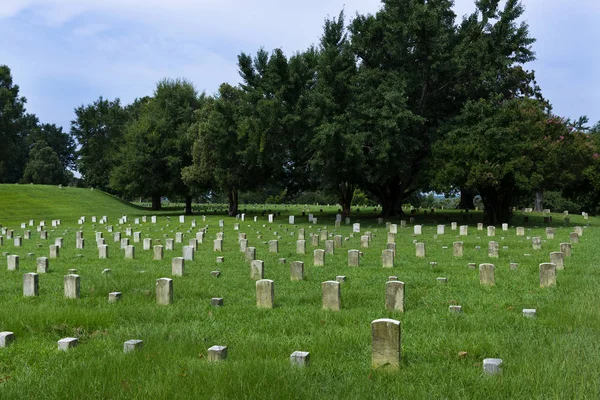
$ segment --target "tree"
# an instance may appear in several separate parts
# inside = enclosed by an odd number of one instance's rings
[[[122,107],[119,98],[112,101],[106,100],[101,97],[92,104],[85,106],[81,106],[75,109],[76,118],[71,123],[71,135],[76,138],[80,148],[77,155],[76,165],[87,185],[107,191],[112,191],[109,182],[110,174],[116,164],[116,158],[128,119],[128,112]]]
[[[128,124],[124,138],[116,158],[117,165],[110,173],[110,187],[129,196],[146,196],[152,198],[152,208],[158,211],[161,207],[161,196],[181,195],[186,198],[186,213],[191,213],[191,196],[181,177],[182,169],[191,162],[191,145],[187,132],[193,121],[193,115],[198,105],[198,96],[192,84],[188,81],[165,79],[159,82],[152,98],[140,106],[138,117]]]
[[[240,191],[260,186],[264,175],[260,159],[260,141],[255,137],[246,134],[245,130],[241,128],[245,103],[243,91],[224,83],[219,89],[218,97],[209,100],[197,114],[197,123],[191,128],[196,136],[192,155],[193,163],[183,170],[184,181],[188,186],[210,188],[226,193],[228,201],[228,215],[233,216],[237,215],[238,211]]]
[[[344,215],[349,215],[355,190],[363,175],[362,152],[360,137],[350,124],[352,108],[357,80],[357,72],[356,59],[351,49],[344,23],[344,13],[340,12],[338,19],[329,19],[325,21],[324,32],[320,43],[316,73],[316,84],[310,93],[312,102],[310,114],[314,126],[310,143],[310,169],[314,180],[329,192],[335,193]]]
[[[583,139],[576,133],[570,131],[562,119],[546,114],[544,102],[526,98],[505,100],[500,97],[494,100],[483,100],[468,103],[444,139],[436,144],[435,151],[438,158],[446,160],[444,166],[438,170],[440,180],[455,182],[460,186],[476,191],[481,195],[490,223],[507,222],[511,208],[517,197],[536,191],[561,189],[574,179],[574,173],[580,166],[569,161],[576,149],[582,149],[578,142]]]
[[[45,142],[57,155],[64,169],[74,169],[76,166],[76,147],[75,142],[72,136],[62,131],[62,127],[59,127],[54,124],[40,124],[36,123],[36,127],[31,131],[27,137],[27,142],[30,148],[31,147],[40,141]]]
[[[0,65],[0,183],[13,183],[18,182],[22,175],[27,156],[27,149],[24,142],[26,134],[29,120],[25,112],[25,107],[26,99],[19,96],[19,87],[13,83],[11,72],[8,66],[4,65]]]
[[[45,184],[49,185],[62,184],[66,184],[68,179],[67,173],[56,152],[44,141],[38,141],[33,146],[30,152],[28,161],[25,168],[23,178],[23,183]]]

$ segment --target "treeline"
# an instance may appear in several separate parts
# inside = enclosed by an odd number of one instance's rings
[[[79,145],[75,162],[85,184],[130,198],[148,198],[157,210],[164,196],[186,202],[189,213],[194,198],[226,195],[230,215],[237,214],[241,193],[267,191],[281,194],[283,201],[313,190],[335,198],[345,214],[349,212],[357,188],[381,205],[385,216],[397,215],[403,202],[430,191],[461,194],[461,207],[472,208],[475,196],[481,199],[491,222],[506,221],[513,206],[532,201],[538,209],[543,207],[543,193],[550,191],[595,213],[600,195],[600,144],[596,128],[589,128],[585,116],[575,122],[555,115],[526,64],[534,59],[533,43],[526,23],[518,23],[524,10],[519,0],[508,0],[502,8],[496,0],[477,1],[471,14],[459,21],[452,10],[452,0],[388,0],[376,15],[356,15],[346,26],[344,14],[326,20],[319,44],[287,57],[280,49],[238,55],[240,85],[222,84],[215,95],[199,94],[187,79],[167,79],[160,81],[151,97],[142,98],[127,106],[103,99],[76,109],[70,132]]]

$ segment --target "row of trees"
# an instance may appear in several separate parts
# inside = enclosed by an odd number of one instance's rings
[[[275,188],[290,197],[311,189],[335,194],[344,214],[348,214],[357,187],[375,197],[387,216],[397,215],[404,200],[426,191],[461,193],[462,207],[473,207],[473,196],[480,195],[492,222],[505,221],[513,204],[536,193],[541,208],[544,190],[560,191],[591,206],[600,192],[599,144],[595,130],[586,128],[586,118],[575,122],[555,116],[536,83],[534,73],[524,66],[535,58],[527,24],[518,22],[524,11],[519,0],[507,0],[502,8],[497,0],[477,0],[474,11],[457,23],[451,0],[385,0],[376,15],[356,15],[347,26],[344,14],[325,21],[323,33],[318,45],[288,57],[278,48],[271,52],[261,49],[253,56],[243,53],[237,58],[241,83],[235,87],[224,82],[215,95],[198,94],[190,81],[165,79],[159,83],[153,95],[128,105],[102,99],[77,109],[70,131],[79,144],[77,166],[87,184],[131,198],[141,196],[152,200],[153,208],[158,209],[163,195],[185,200],[190,213],[192,198],[216,192],[227,195],[230,216],[237,214],[240,193]]]

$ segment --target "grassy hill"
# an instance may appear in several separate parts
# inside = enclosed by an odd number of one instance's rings
[[[7,224],[21,223],[30,219],[41,220],[61,219],[70,222],[76,221],[79,216],[86,215],[109,216],[116,217],[124,214],[131,215],[140,215],[152,212],[135,207],[119,200],[101,191],[89,189],[40,185],[24,185],[6,184],[0,186],[0,223]]]

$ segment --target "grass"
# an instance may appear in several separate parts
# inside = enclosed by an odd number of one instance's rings
[[[325,267],[313,267],[309,234],[327,226],[328,232],[350,237],[351,224],[334,230],[335,209],[312,207],[320,222],[310,226],[299,209],[272,206],[284,214],[271,225],[261,211],[247,210],[251,221],[238,222],[265,265],[265,278],[275,280],[275,309],[261,310],[255,307],[255,283],[249,277],[249,268],[239,251],[233,218],[215,215],[187,217],[185,225],[159,214],[158,224],[134,225],[132,216],[147,213],[90,190],[7,186],[0,186],[0,223],[22,236],[21,221],[62,218],[60,228],[48,227],[49,241],[41,241],[37,232],[18,249],[7,239],[0,251],[21,256],[19,272],[6,270],[6,257],[0,258],[0,331],[15,331],[16,343],[0,351],[0,399],[40,398],[49,399],[112,398],[168,399],[177,398],[223,399],[240,398],[280,399],[289,398],[514,398],[600,398],[600,315],[597,304],[600,273],[596,252],[600,234],[594,218],[558,275],[556,288],[539,288],[538,266],[569,237],[573,225],[588,224],[580,217],[572,215],[569,227],[557,222],[561,217],[555,214],[556,239],[544,241],[542,251],[534,251],[527,237],[516,237],[514,228],[523,220],[518,214],[507,233],[498,228],[496,240],[500,242],[500,258],[490,261],[486,251],[489,238],[475,229],[481,215],[473,213],[462,259],[452,257],[452,245],[459,231],[451,231],[448,221],[462,221],[459,213],[416,215],[417,222],[424,222],[423,236],[412,236],[412,226],[399,230],[395,268],[383,269],[380,258],[387,241],[385,226],[362,213],[351,218],[361,223],[361,230],[376,234],[357,268],[347,268],[347,250],[360,248],[359,234],[344,243],[334,256],[326,256]],[[199,228],[208,225],[205,243],[199,246],[194,262],[186,262],[186,275],[174,279],[174,304],[163,307],[155,305],[155,279],[171,276],[171,258],[182,254],[180,242],[159,261],[152,261],[152,251],[145,251],[136,243],[136,260],[126,260],[104,225],[76,224],[80,215],[109,215],[109,223],[124,234],[126,227],[117,227],[116,218],[123,213],[129,215],[132,228],[157,241],[184,231],[186,241],[195,234],[190,221],[196,218]],[[370,321],[379,318],[393,318],[402,321],[402,359],[400,371],[393,372],[370,369]],[[40,276],[40,292],[37,298],[22,298],[22,273],[35,272],[35,257],[48,255],[48,246],[57,237],[65,238],[59,259],[50,260],[50,273]],[[333,313],[321,310],[321,283],[338,275],[348,276],[342,287],[342,311]],[[406,313],[398,313],[385,310],[385,283],[391,274],[406,283]],[[69,268],[77,268],[81,279],[81,299],[63,299],[63,278]],[[496,287],[480,286],[478,271],[466,268],[469,262],[496,264]],[[484,377],[481,362],[490,356],[504,359],[501,376]],[[297,349],[311,352],[311,366],[305,369],[291,368],[288,356]],[[207,349],[215,344],[229,347],[228,361],[218,364],[207,363]],[[98,260],[94,237],[96,229],[103,232],[110,249],[109,260]],[[291,282],[288,274],[290,261],[305,261],[305,281]],[[217,254],[211,250],[220,219],[225,219],[224,254]],[[57,350],[57,340],[71,336],[81,339],[78,347],[65,353]],[[145,347],[137,353],[123,354],[123,341],[142,338]],[[295,255],[298,228],[306,228],[307,255]],[[539,214],[527,226],[526,235],[545,237]],[[426,242],[427,258],[415,258],[414,239]],[[86,249],[75,250],[75,231],[83,229]],[[268,253],[267,241],[281,235],[278,254]],[[110,291],[124,292],[121,303],[108,305],[107,296]],[[537,308],[535,320],[522,317],[522,308]],[[224,306],[216,309],[209,304],[212,297],[224,297]],[[24,199],[23,192],[39,190],[38,201]],[[449,304],[462,304],[463,314],[448,313]],[[446,234],[435,238],[437,223],[447,224]],[[286,211],[296,215],[297,227],[287,225]],[[448,277],[447,285],[437,284],[436,277]],[[216,268],[222,272],[220,279],[209,276]],[[519,262],[518,270],[509,270],[509,262]],[[223,265],[215,262],[218,255],[226,257]],[[104,268],[112,268],[112,274],[101,274]],[[284,256],[289,264],[277,263]],[[429,261],[439,262],[432,270]]]

